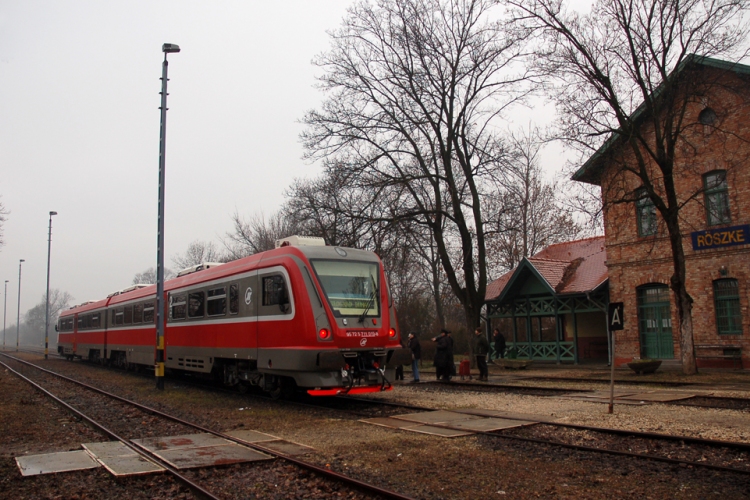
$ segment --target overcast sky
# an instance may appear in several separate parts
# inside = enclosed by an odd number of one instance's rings
[[[321,102],[322,94],[313,88],[316,71],[310,60],[329,46],[326,31],[339,26],[350,0],[261,2],[133,1],[128,2],[0,0],[0,196],[10,214],[4,228],[6,245],[0,250],[0,281],[8,280],[8,325],[16,320],[19,259],[23,259],[21,314],[42,299],[46,285],[48,213],[53,210],[51,287],[70,292],[77,302],[99,298],[130,284],[135,274],[155,265],[159,128],[160,83],[163,42],[178,43],[183,52],[170,55],[166,169],[166,263],[195,239],[218,241],[231,227],[230,216],[236,211],[246,216],[262,211],[269,215],[280,207],[283,191],[294,177],[317,175],[317,169],[302,162],[298,119]]]
[[[0,284],[7,279],[7,324],[16,323],[19,259],[23,259],[21,314],[41,301],[45,292],[49,211],[59,212],[53,219],[51,286],[71,293],[76,303],[99,298],[130,285],[134,275],[156,265],[156,245],[161,45],[166,42],[178,44],[183,52],[170,55],[166,169],[165,264],[171,268],[171,258],[197,239],[218,242],[231,228],[231,215],[236,211],[246,217],[278,210],[292,178],[318,175],[318,167],[303,163],[299,137],[303,112],[319,106],[324,96],[314,87],[317,70],[310,61],[330,46],[326,31],[337,28],[352,0],[218,1],[188,1],[0,0],[0,199],[10,213],[4,227],[5,246],[0,249]],[[560,169],[559,157],[546,169]],[[528,110],[521,115],[524,126]]]

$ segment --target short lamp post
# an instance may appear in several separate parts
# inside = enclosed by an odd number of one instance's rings
[[[165,358],[164,347],[164,206],[165,184],[165,160],[166,138],[167,98],[168,67],[167,54],[180,52],[179,45],[166,43],[162,47],[164,58],[162,68],[161,103],[159,165],[158,210],[157,255],[156,332],[156,352],[155,367],[156,387],[159,391],[164,389],[164,362]]]
[[[19,348],[20,332],[20,309],[21,289],[22,263],[26,261],[23,259],[19,259],[19,274],[18,297],[18,301],[17,324],[17,333],[16,352]]]
[[[4,316],[3,337],[3,349],[5,349],[6,343],[6,324],[7,302],[7,285],[9,281],[10,280],[5,280],[4,302]]]
[[[51,239],[52,217],[58,213],[54,211],[49,211],[49,216],[48,248],[47,271],[46,294],[46,302],[45,325],[45,347],[44,356],[45,360],[48,359],[49,313],[50,276],[50,268],[51,246]]]

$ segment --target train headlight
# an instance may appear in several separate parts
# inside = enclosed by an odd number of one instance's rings
[[[388,334],[389,338],[393,338],[392,339],[396,337],[396,330],[392,328],[390,330],[389,328]]]
[[[322,340],[329,340],[331,335],[330,331],[326,328],[322,328],[319,332],[319,338]]]

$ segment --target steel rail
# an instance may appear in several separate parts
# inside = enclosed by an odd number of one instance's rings
[[[649,404],[663,404],[673,406],[685,406],[705,408],[724,409],[734,409],[740,411],[746,410],[746,407],[750,407],[750,398],[696,395],[682,400],[668,401],[649,402]],[[548,392],[571,393],[591,393],[597,391],[590,389],[560,388],[552,387],[536,387],[515,385],[486,383],[482,384],[470,382],[456,381],[446,386],[460,389],[467,388],[478,388],[490,391],[494,389],[507,389],[516,393]],[[694,398],[698,398],[734,403],[744,407],[740,408],[730,408],[726,406],[705,404],[692,404],[688,402]],[[429,381],[424,384],[419,385],[445,385],[445,382]],[[633,381],[633,385],[638,384]]]
[[[433,380],[421,383],[418,385],[443,385],[449,387],[466,387],[492,389],[498,388],[520,390],[524,390],[541,392],[546,391],[551,392],[570,393],[574,392],[578,393],[595,392],[593,389],[574,389],[554,387],[549,388],[541,387],[536,387],[513,385],[509,384],[485,383],[481,384],[469,381],[453,381],[447,384],[442,381]]]
[[[471,433],[493,437],[560,447],[581,451],[657,461],[677,465],[684,465],[704,468],[718,471],[750,475],[750,469],[739,469],[731,467],[704,463],[645,454],[600,448],[512,435],[502,434],[496,432],[472,430]],[[709,440],[660,434],[602,428],[572,424],[561,424],[553,422],[541,422],[537,420],[518,418],[514,417],[513,420],[526,421],[530,423],[542,424],[608,433],[629,435],[646,438],[682,441],[691,441],[698,444],[720,447],[733,448],[745,451],[750,451],[750,444],[724,441]],[[359,398],[341,396],[342,399],[349,399],[359,401],[373,402],[421,410],[434,411],[434,409],[376,401],[366,400]],[[467,432],[467,429],[443,424],[428,423],[429,426],[451,430]],[[472,415],[487,417],[485,413],[462,410],[462,413]]]
[[[630,380],[616,379],[615,383],[619,385],[627,384],[628,385],[649,385],[675,387],[703,387],[715,389],[718,384],[712,384],[696,382],[663,381],[647,380]],[[563,377],[541,376],[523,376],[519,379],[528,380],[553,381],[561,381],[579,383],[599,383],[609,385],[610,381],[608,379],[586,378]]]
[[[513,417],[513,420],[517,420],[544,424],[553,426],[570,428],[580,430],[585,430],[620,435],[625,435],[647,439],[684,442],[694,444],[698,444],[715,447],[722,447],[750,452],[750,443],[716,440],[686,436],[646,432],[631,430],[589,426],[556,422],[552,421],[540,421],[535,419],[527,418]],[[421,411],[435,411],[435,408],[430,408],[391,402],[347,396],[338,396],[343,399],[362,402],[373,403]],[[487,417],[485,413],[468,410],[462,410],[461,413]]]
[[[2,355],[46,373],[78,385],[92,391],[133,406],[143,411],[169,419],[173,421],[234,442],[268,454],[294,464],[311,471],[347,484],[361,490],[376,494],[388,499],[401,500],[413,500],[411,497],[367,483],[345,475],[290,456],[255,443],[251,443],[176,417],[155,409],[127,399],[47,369],[38,366],[34,364],[0,352]]]
[[[472,433],[498,438],[528,442],[565,448],[580,451],[605,454],[663,462],[674,465],[684,465],[724,472],[735,473],[746,475],[750,475],[750,469],[739,469],[727,466],[715,465],[705,463],[646,454],[600,448],[546,440],[501,434],[496,432],[482,431],[477,431],[471,430]],[[442,424],[432,424],[431,422],[430,426],[453,430],[466,431],[466,429]]]
[[[192,491],[201,497],[213,500],[222,500],[181,474],[171,466],[149,451],[137,446],[109,429],[64,401],[45,389],[43,387],[9,366],[0,360],[0,364],[9,371],[76,415],[87,422],[94,427],[112,438],[119,441],[142,457],[150,461],[156,462]],[[5,356],[27,364],[34,365],[4,354]]]

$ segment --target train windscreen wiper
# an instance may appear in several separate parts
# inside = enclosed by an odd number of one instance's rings
[[[377,295],[377,288],[376,283],[374,278],[371,273],[370,276],[373,288],[372,292],[366,308],[362,314],[359,318],[359,323],[364,323],[364,319],[371,308]]]

